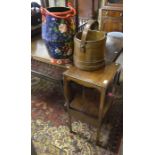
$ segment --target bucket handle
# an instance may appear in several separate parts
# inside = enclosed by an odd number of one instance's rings
[[[98,23],[96,20],[91,20],[93,19],[89,20],[85,27],[84,28],[83,32],[82,33],[81,42],[80,47],[80,51],[83,52],[85,51],[86,37],[87,39],[88,32],[93,24]]]

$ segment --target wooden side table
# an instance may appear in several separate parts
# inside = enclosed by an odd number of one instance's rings
[[[112,64],[107,65],[103,68],[99,70],[90,72],[87,71],[83,71],[73,66],[63,73],[64,87],[64,93],[67,105],[67,108],[69,116],[69,124],[70,130],[72,133],[71,120],[72,115],[78,119],[79,119],[97,127],[97,132],[96,143],[99,144],[99,139],[102,122],[103,119],[106,113],[109,109],[111,104],[110,103],[106,103],[106,94],[108,89],[111,85],[112,84],[114,79],[117,74],[118,68],[119,68],[119,64],[112,63]],[[78,92],[74,92],[71,88],[72,83],[78,84],[81,87]],[[98,100],[96,97],[94,101],[98,102],[96,103],[92,102],[92,96],[95,94],[93,93],[90,94],[91,90],[96,90],[98,93]],[[87,90],[84,89],[91,89],[86,93]]]

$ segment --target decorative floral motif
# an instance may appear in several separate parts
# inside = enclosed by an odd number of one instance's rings
[[[60,24],[59,26],[59,30],[62,34],[63,33],[67,31],[67,25],[65,24]]]
[[[57,64],[62,64],[62,61],[61,60],[57,60]]]
[[[53,21],[57,20],[55,18],[51,18],[52,22]]]
[[[42,145],[43,152],[45,152],[49,151],[50,154],[49,147],[50,149],[51,145],[55,146],[60,149],[65,150],[63,151],[67,154],[71,154],[96,155],[96,153],[99,155],[103,155],[101,154],[105,153],[105,155],[113,155],[113,154],[106,150],[97,146],[95,146],[95,144],[87,142],[88,139],[91,139],[91,134],[95,133],[93,132],[95,131],[90,132],[88,127],[87,125],[80,122],[75,122],[72,124],[74,131],[78,133],[77,135],[70,133],[68,126],[61,125],[58,127],[53,127],[49,124],[49,120],[48,122],[44,122],[41,120],[35,120],[37,121],[32,121],[32,130],[36,132],[33,132],[32,134],[32,138],[34,145],[39,152],[38,147],[40,148]],[[82,135],[87,137],[86,138],[80,137],[79,134],[84,134]],[[92,137],[96,139],[96,135]],[[38,143],[39,145],[39,146],[37,145]]]
[[[75,32],[75,25],[72,18],[66,20],[64,19],[55,18],[55,17],[47,15],[43,20],[42,29],[42,37],[45,42],[46,46],[47,46],[48,52],[51,58],[58,59],[72,59],[72,53],[71,48],[73,51],[73,39]],[[63,60],[62,63],[64,62]]]
[[[57,48],[55,50],[56,54],[61,55],[61,50]]]
[[[51,63],[54,64],[67,64],[71,63],[71,60],[69,59],[57,59],[51,58]]]

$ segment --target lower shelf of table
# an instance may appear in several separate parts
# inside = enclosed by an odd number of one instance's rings
[[[79,119],[81,118],[82,120],[87,121],[87,122],[92,124],[97,125],[97,121],[96,120],[98,119],[99,109],[99,99],[97,100],[94,96],[94,100],[92,96],[91,95],[88,99],[88,97],[83,97],[85,96],[79,94],[75,96],[73,100],[72,100],[70,104],[70,109],[68,110],[70,110],[72,115],[73,115]],[[102,113],[102,117],[103,119],[105,115],[109,109],[111,105],[110,102],[106,102],[104,105],[104,108]]]
[[[98,122],[96,118],[90,117],[88,115],[84,115],[86,114],[80,112],[73,109],[69,109],[69,111],[70,115],[76,118],[77,119],[83,121],[81,122],[85,122],[94,126],[98,126]]]

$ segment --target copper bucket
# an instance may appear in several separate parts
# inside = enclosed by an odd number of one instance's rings
[[[91,71],[96,70],[104,66],[105,64],[104,58],[105,48],[106,35],[105,34],[103,31],[91,30],[90,29],[93,24],[97,22],[98,21],[93,20],[89,20],[84,29],[83,32],[80,32],[75,35],[74,40],[74,53],[73,57],[74,61],[74,65],[78,68],[82,70],[84,70]]]

